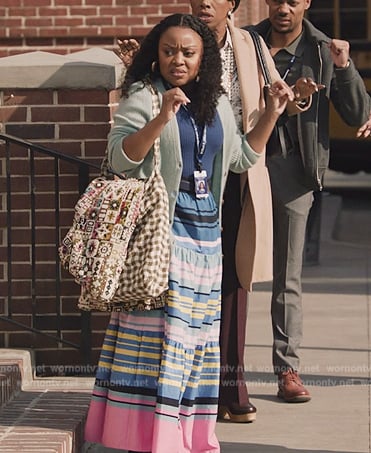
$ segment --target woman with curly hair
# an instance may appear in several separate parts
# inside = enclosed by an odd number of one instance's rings
[[[240,173],[251,167],[262,153],[277,118],[283,112],[292,93],[285,84],[275,83],[267,93],[267,108],[258,130],[246,137],[239,133],[230,104],[222,89],[221,80],[222,69],[219,50],[213,32],[195,16],[176,14],[164,19],[147,35],[127,72],[123,86],[123,97],[114,116],[114,124],[108,138],[109,163],[114,170],[134,177],[148,177],[151,172],[154,140],[160,136],[161,171],[168,193],[171,236],[171,251],[168,298],[164,308],[145,312],[113,313],[105,336],[85,431],[87,441],[101,443],[108,447],[138,452],[167,453],[205,452],[216,453],[221,450],[215,434],[220,366],[219,340],[222,262],[220,218],[223,188],[229,170]],[[161,106],[159,116],[152,116],[152,98],[148,82],[159,92]],[[201,178],[205,186],[201,192],[197,190]]]

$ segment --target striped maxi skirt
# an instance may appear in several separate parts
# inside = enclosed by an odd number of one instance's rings
[[[178,197],[172,233],[173,238],[169,277],[169,297],[167,305],[164,309],[146,312],[112,313],[103,344],[85,430],[86,441],[102,444],[111,448],[141,452],[162,453],[217,453],[221,451],[215,432],[217,412],[220,366],[219,340],[222,262],[220,230],[217,208],[212,195],[205,199],[197,199],[190,193],[181,191]]]

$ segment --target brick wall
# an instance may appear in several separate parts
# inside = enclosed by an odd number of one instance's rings
[[[117,37],[142,37],[163,17],[169,14],[177,12],[190,12],[189,0],[170,0],[166,1],[152,0],[133,1],[129,0],[26,0],[2,0],[0,7],[0,57],[38,50],[63,54],[79,51],[90,47],[113,48]],[[242,1],[235,15],[236,24],[241,26],[250,23],[255,23],[266,15],[266,4],[260,0],[249,0],[249,2]]]
[[[234,14],[235,25],[241,27],[250,24],[255,24],[262,20],[263,18],[267,17],[268,8],[265,2],[261,0],[251,0],[247,1],[241,0],[240,5],[235,15]]]
[[[81,341],[82,320],[77,305],[79,289],[67,272],[62,271],[59,301],[56,284],[60,266],[56,262],[56,250],[59,240],[56,236],[54,159],[35,152],[35,160],[31,163],[29,149],[10,144],[11,204],[10,222],[7,216],[6,171],[5,148],[1,145],[0,153],[0,315],[12,314],[13,321],[38,329],[52,336],[61,335],[63,339],[79,345]],[[37,66],[42,62],[38,53],[29,53],[27,72],[35,75],[29,82],[35,86],[27,88],[0,88],[0,116],[1,132],[17,137],[70,156],[80,157],[99,165],[105,150],[112,113],[120,97],[117,80],[113,77],[106,77],[112,80],[112,86],[96,87],[91,61],[85,62],[76,58],[76,65],[71,66],[69,57],[64,64],[61,56],[60,78],[74,84],[73,75],[86,86],[72,88],[66,83],[62,86],[40,88],[43,84],[50,83],[47,66],[37,73]],[[0,319],[0,347],[15,348],[32,348],[35,354],[38,374],[48,373],[59,374],[78,372],[83,359],[79,350]],[[64,163],[59,165],[60,176],[58,180],[60,192],[60,238],[64,235],[72,222],[73,208],[78,196],[77,166]],[[95,313],[91,317],[92,338],[92,362],[96,364],[107,322],[107,315]],[[96,49],[96,60],[108,59],[113,65],[106,64],[104,69],[111,68],[112,74],[120,74],[116,67],[117,58],[112,52],[106,51],[107,55]],[[0,69],[1,73],[8,72],[9,79],[17,86],[21,72],[17,67],[10,68],[4,62]],[[11,267],[7,266],[8,234],[11,234]],[[30,207],[33,202],[36,208],[35,215],[32,219]],[[9,292],[7,277],[11,272],[12,281]],[[31,180],[31,165],[34,169],[35,179]],[[5,85],[0,74],[0,87]],[[35,274],[31,275],[33,263],[35,267]],[[47,55],[46,59],[53,60],[53,55]],[[29,189],[34,186],[33,196]],[[7,231],[8,223],[13,227]],[[60,316],[58,320],[56,314],[59,310]],[[89,55],[89,61],[95,56]]]
[[[59,53],[69,53],[96,46],[109,48],[115,45],[115,37],[141,37],[164,16],[176,12],[190,12],[189,1],[173,0],[164,1],[152,0],[133,1],[127,0],[26,0],[2,0],[0,8],[0,57],[35,50],[55,51]]]

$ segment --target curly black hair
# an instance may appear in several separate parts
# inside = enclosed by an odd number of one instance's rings
[[[222,66],[219,49],[216,40],[214,32],[209,29],[201,20],[194,16],[187,14],[174,14],[165,18],[158,24],[154,27],[144,39],[139,50],[135,56],[131,65],[127,70],[122,87],[123,96],[127,95],[130,85],[136,81],[154,80],[161,77],[158,67],[158,54],[160,37],[169,27],[182,27],[189,28],[196,32],[202,38],[203,46],[203,55],[198,75],[200,80],[194,84],[194,89],[192,95],[192,101],[188,107],[194,116],[197,124],[211,124],[215,116],[217,103],[220,96],[224,91],[221,84]],[[151,69],[154,61],[156,63],[154,71]]]

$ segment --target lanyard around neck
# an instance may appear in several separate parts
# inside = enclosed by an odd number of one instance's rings
[[[205,152],[207,140],[207,125],[205,124],[204,128],[203,128],[201,140],[200,141],[200,136],[198,128],[194,119],[192,115],[189,111],[185,106],[183,106],[184,108],[187,112],[189,116],[192,126],[194,130],[196,143],[195,156],[195,162],[198,170],[201,171],[202,169],[202,159]]]
[[[286,79],[292,68],[296,59],[296,55],[293,55],[290,60],[287,67],[286,68],[282,76],[282,80],[286,80]]]

